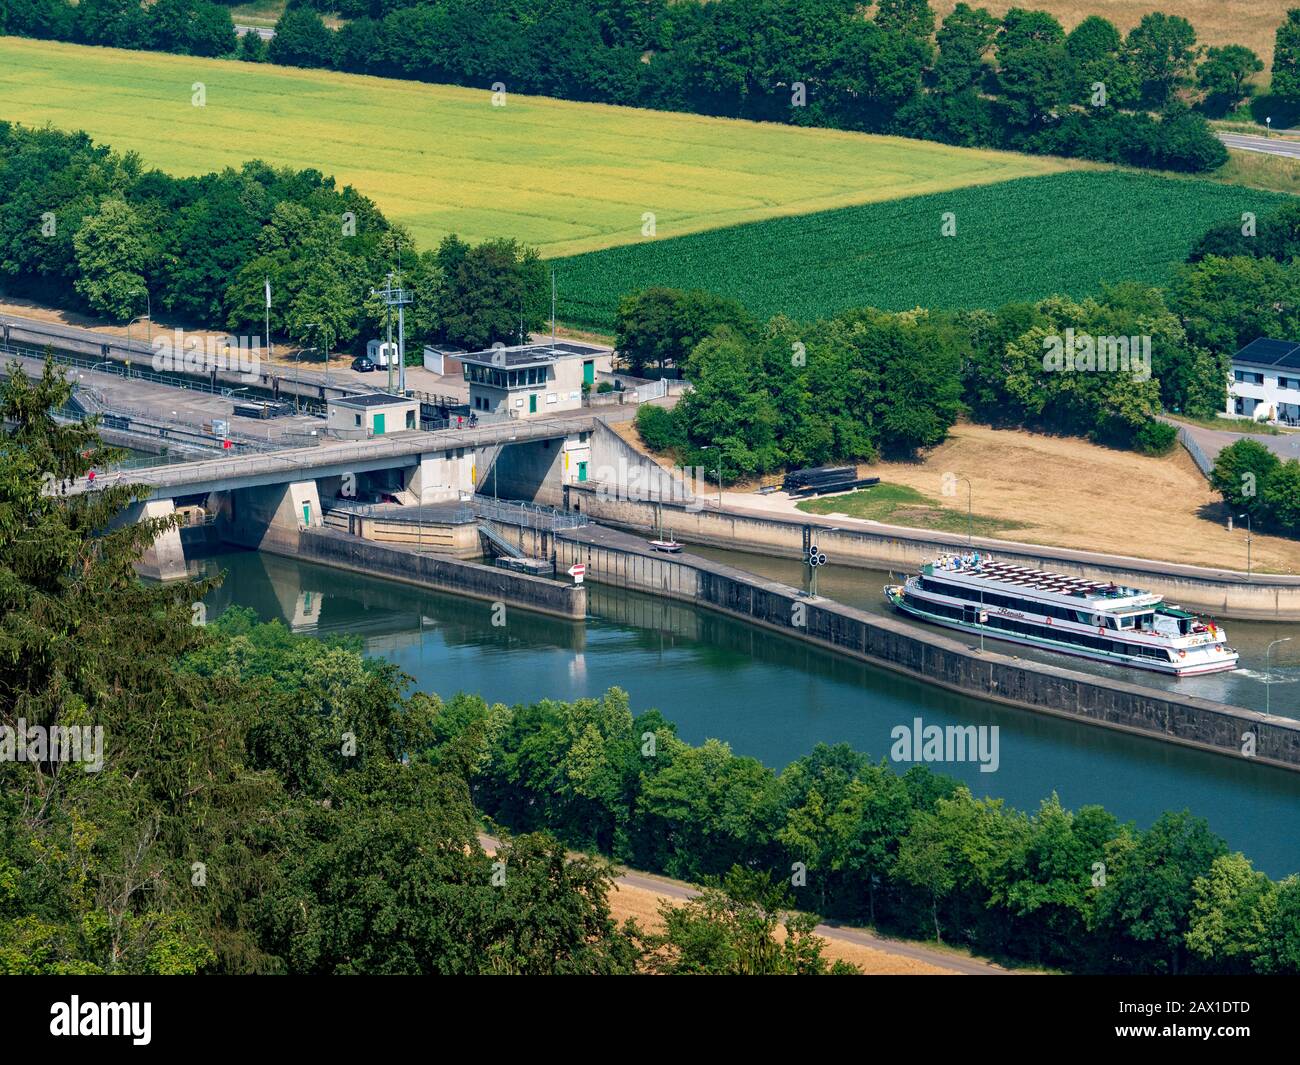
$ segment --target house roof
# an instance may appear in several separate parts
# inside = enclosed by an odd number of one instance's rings
[[[407,405],[417,401],[393,394],[375,392],[336,398],[328,400],[329,404],[347,407],[368,408],[400,404]]]
[[[1300,370],[1300,343],[1289,341],[1265,338],[1259,338],[1246,345],[1232,357],[1234,363],[1246,363],[1257,366]]]

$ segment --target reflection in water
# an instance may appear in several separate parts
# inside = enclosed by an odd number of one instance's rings
[[[1068,807],[1100,803],[1122,818],[1148,825],[1162,810],[1190,808],[1273,876],[1300,870],[1300,774],[1245,763],[1073,722],[966,698],[688,605],[590,585],[590,617],[585,625],[510,609],[505,626],[493,627],[491,604],[261,554],[238,552],[207,560],[207,567],[228,569],[228,581],[208,598],[210,613],[235,602],[314,634],[360,634],[368,653],[387,657],[415,678],[421,688],[447,696],[464,689],[507,704],[598,695],[613,685],[628,690],[635,711],[658,707],[692,744],[714,736],[776,768],[807,753],[817,742],[843,742],[878,757],[888,754],[891,729],[921,717],[926,724],[995,724],[1000,730],[1000,770],[984,775],[975,764],[936,765],[973,788],[1029,811],[1054,790]],[[849,570],[851,581],[860,589],[875,577]],[[839,575],[832,572],[820,589],[830,595]]]

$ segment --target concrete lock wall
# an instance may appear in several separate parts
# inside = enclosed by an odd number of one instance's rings
[[[547,614],[571,620],[582,620],[587,614],[587,591],[583,585],[565,584],[476,563],[422,553],[407,546],[359,540],[329,528],[313,528],[302,533],[297,557],[322,564],[456,594]]]
[[[569,530],[555,535],[557,569],[584,562],[589,580],[691,602],[832,650],[965,694],[1252,761],[1300,771],[1300,721],[1137,685],[1110,681],[1066,669],[974,650],[955,640],[916,629],[890,617],[876,616],[826,600],[809,600],[796,589],[693,556],[648,555],[631,536],[618,545],[609,530]],[[1255,753],[1242,753],[1251,736]]]
[[[721,510],[715,505],[673,501],[660,503],[617,497],[594,486],[570,487],[570,507],[620,527],[646,531],[658,528],[660,520],[679,540],[795,559],[802,556],[804,526],[811,527],[816,545],[836,564],[910,572],[939,553],[967,547],[966,537],[893,527],[832,529],[835,520],[812,515],[800,518]],[[1163,595],[1170,603],[1201,610],[1226,619],[1300,621],[1300,578],[1287,575],[1247,575],[1236,571],[1209,569],[976,537],[972,545],[1006,560],[1082,577],[1140,587]]]

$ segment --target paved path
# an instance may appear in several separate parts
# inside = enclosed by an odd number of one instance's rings
[[[924,962],[953,973],[972,975],[1010,975],[1010,971],[993,963],[941,950],[921,944],[879,936],[872,931],[830,923],[820,923],[814,930],[817,935],[829,940],[837,940]],[[651,874],[630,870],[625,870],[614,879],[616,883],[644,890],[673,900],[687,900],[699,895],[701,891],[689,884]],[[490,855],[500,846],[498,839],[480,833],[479,842]]]
[[[1264,446],[1284,460],[1293,458],[1300,459],[1300,433],[1240,433],[1209,428],[1170,419],[1170,423],[1186,430],[1212,463],[1222,449],[1242,439],[1250,439]]]

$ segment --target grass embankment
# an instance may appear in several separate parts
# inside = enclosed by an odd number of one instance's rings
[[[1026,527],[1026,523],[979,514],[972,514],[947,508],[911,486],[883,483],[847,494],[805,501],[798,504],[798,510],[819,515],[840,515],[915,528],[933,529],[938,531],[964,533],[970,528],[975,535],[994,536]]]

